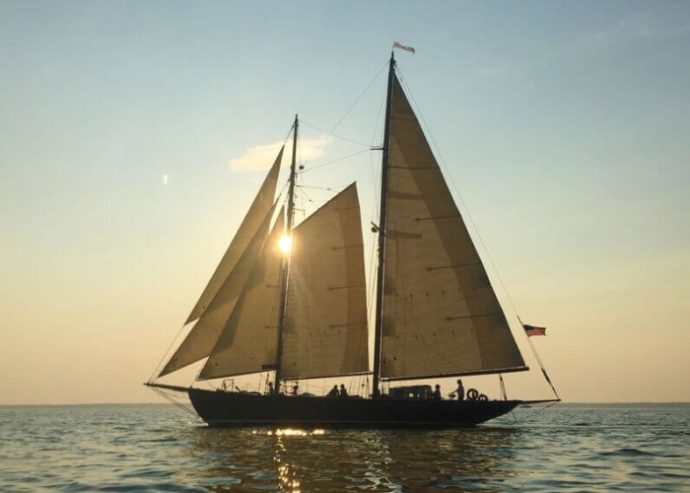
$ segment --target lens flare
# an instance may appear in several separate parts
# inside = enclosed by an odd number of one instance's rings
[[[292,240],[291,236],[287,235],[283,235],[280,239],[278,245],[280,251],[284,254],[286,254],[290,252],[292,247]]]

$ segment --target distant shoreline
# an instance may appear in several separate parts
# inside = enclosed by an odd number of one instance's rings
[[[139,403],[71,403],[49,404],[0,404],[0,408],[20,408],[49,407],[124,407],[147,406],[174,406],[175,404],[164,402],[143,402]],[[559,406],[576,407],[619,407],[624,406],[628,407],[679,406],[686,406],[690,405],[690,401],[665,402],[661,402],[639,401],[641,402],[562,402],[558,404]]]

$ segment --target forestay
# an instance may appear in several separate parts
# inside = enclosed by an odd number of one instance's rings
[[[525,370],[525,365],[482,263],[419,124],[397,79],[393,78],[388,171],[385,262],[381,372],[382,378],[399,379]]]
[[[294,229],[289,276],[287,319],[283,337],[282,378],[297,379],[349,375],[368,371],[368,349],[365,272],[359,202],[355,184],[352,184]]]

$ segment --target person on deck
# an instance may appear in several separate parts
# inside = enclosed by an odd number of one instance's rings
[[[331,390],[327,395],[327,397],[338,397],[339,395],[338,387],[339,386],[335,385],[334,386]]]
[[[461,380],[459,379],[457,382],[458,386],[456,390],[457,397],[458,401],[463,401],[465,398],[465,390]]]
[[[442,399],[441,394],[440,385],[438,384],[435,385],[435,390],[433,391],[432,398],[435,400],[440,400]]]
[[[340,386],[340,391],[339,396],[344,398],[348,397],[348,394],[344,385],[342,383]]]
[[[266,390],[267,395],[272,395],[274,394],[274,390],[272,382],[269,382],[268,385],[267,392]]]

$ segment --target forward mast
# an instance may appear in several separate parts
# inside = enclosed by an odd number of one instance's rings
[[[291,249],[287,248],[284,252],[284,256],[281,271],[281,285],[280,308],[277,346],[276,355],[276,363],[274,387],[274,391],[277,396],[280,392],[281,382],[284,336],[287,320],[289,277]],[[294,193],[296,177],[296,155],[299,120],[296,114],[293,126],[293,137],[292,156],[288,184],[287,207],[286,216],[287,216],[285,237],[285,242],[291,246],[293,225],[294,219]]]

